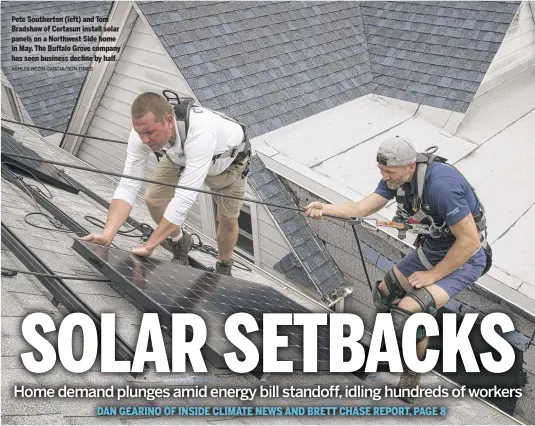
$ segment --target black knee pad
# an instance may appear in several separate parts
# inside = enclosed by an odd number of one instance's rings
[[[388,289],[390,302],[398,298],[403,297],[406,293],[394,272],[393,268],[387,272],[384,278],[385,283]]]
[[[412,299],[417,302],[420,308],[420,312],[429,314],[435,317],[437,312],[436,303],[431,293],[425,288],[416,289],[406,294],[406,296]],[[425,329],[423,326],[419,326],[417,332],[417,342],[419,342],[426,337]]]
[[[390,311],[391,305],[388,301],[388,297],[384,296],[379,289],[379,284],[383,281],[376,281],[375,287],[373,288],[372,295],[374,305],[378,313],[386,313]]]
[[[403,297],[405,291],[402,287],[392,268],[384,277],[384,281],[389,292],[389,296],[384,296],[379,289],[379,285],[382,281],[377,281],[375,286],[372,292],[373,301],[376,309],[378,313],[384,313],[389,312],[392,307],[392,302],[396,299]]]
[[[432,314],[430,315],[436,316],[437,309],[436,307],[436,303],[431,293],[425,288],[416,289],[406,294],[406,296],[411,298],[417,302],[420,308],[420,312],[427,313]]]

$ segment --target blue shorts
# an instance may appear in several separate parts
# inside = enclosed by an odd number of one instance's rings
[[[446,276],[437,282],[435,284],[447,292],[450,299],[454,298],[459,292],[473,284],[480,276],[486,264],[486,256],[482,247],[478,252],[471,257],[464,265],[457,270]],[[407,278],[414,272],[427,270],[423,264],[421,263],[415,250],[404,257],[396,266],[403,276]]]

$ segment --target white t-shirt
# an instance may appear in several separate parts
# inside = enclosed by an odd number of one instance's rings
[[[168,144],[163,149],[177,168],[185,166],[177,184],[196,189],[201,189],[207,175],[212,176],[219,175],[229,167],[235,157],[226,157],[212,162],[213,156],[227,151],[241,144],[244,138],[242,126],[201,107],[193,107],[190,112],[188,134],[182,151],[179,134],[173,147]],[[133,128],[128,138],[127,156],[123,174],[143,178],[150,155],[154,155],[151,149],[142,143],[138,133]],[[185,219],[187,213],[197,197],[198,192],[176,188],[175,193],[164,214],[164,218],[177,225],[181,225]],[[123,200],[132,205],[142,185],[142,181],[122,178],[112,198]]]

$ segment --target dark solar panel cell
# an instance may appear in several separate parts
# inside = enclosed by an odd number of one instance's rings
[[[7,163],[11,168],[15,167],[20,171],[27,172],[34,175],[43,181],[71,193],[78,194],[79,190],[71,181],[66,179],[54,166],[37,161],[28,160],[14,157],[9,154],[21,155],[39,159],[43,158],[39,154],[18,142],[7,132],[2,129],[1,138],[1,159],[3,163]]]
[[[248,338],[256,344],[261,355],[263,313],[305,313],[309,311],[300,304],[274,289],[260,284],[221,275],[150,258],[143,258],[126,251],[75,240],[72,248],[113,281],[121,291],[129,295],[147,312],[159,312],[161,323],[170,327],[172,313],[191,313],[199,315],[206,322],[208,333],[204,356],[215,365],[221,364],[224,353],[237,350],[226,338],[224,327],[226,319],[234,313],[244,312],[253,316],[259,325],[260,331],[249,334]],[[279,348],[278,359],[282,361],[294,361],[294,369],[302,369],[302,354],[303,328],[299,326],[278,326],[278,335],[288,336],[288,348]],[[318,369],[328,369],[329,351],[329,332],[327,327],[322,326],[318,328]]]

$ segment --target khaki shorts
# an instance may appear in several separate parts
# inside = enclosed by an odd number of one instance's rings
[[[220,175],[206,177],[205,182],[210,188],[214,192],[241,198],[245,196],[245,186],[247,180],[243,173],[250,161],[250,156],[248,156],[241,161],[231,164],[229,168]],[[171,162],[167,157],[162,157],[159,162],[154,173],[153,180],[170,184],[177,185],[179,180],[180,175],[176,165]],[[244,201],[235,199],[218,196],[213,196],[217,206],[217,214],[229,218],[238,218]],[[160,200],[172,200],[176,188],[168,186],[150,183],[145,192],[145,199]]]

